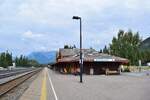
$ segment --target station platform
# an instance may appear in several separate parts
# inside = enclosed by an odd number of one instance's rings
[[[20,100],[49,100],[49,98],[51,98],[50,100],[55,100],[55,98],[53,98],[53,94],[49,83],[48,76],[48,70],[49,69],[45,68],[40,73],[36,79],[31,83],[29,87],[19,99]]]
[[[83,83],[79,83],[79,76],[70,75],[66,75],[60,74],[55,71],[51,70],[47,68],[45,68],[40,72],[38,77],[31,83],[29,87],[24,93],[18,100],[150,100],[150,94],[149,96],[150,91],[150,87],[149,82],[150,84],[150,77],[148,76],[144,76],[122,75],[114,75],[110,76],[100,75],[83,75]]]

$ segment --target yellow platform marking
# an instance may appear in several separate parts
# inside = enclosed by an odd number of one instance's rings
[[[47,72],[44,68],[44,78],[42,82],[42,84],[41,95],[40,100],[47,100],[47,96],[46,83],[46,72]]]

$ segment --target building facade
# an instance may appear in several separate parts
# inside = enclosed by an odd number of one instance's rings
[[[124,58],[114,56],[102,53],[100,53],[97,51],[93,49],[84,49],[82,50],[83,54],[83,73],[88,74],[93,74],[97,75],[101,74],[118,73],[119,75],[120,71],[120,66],[126,64],[128,64],[128,60]],[[59,49],[58,53],[57,54],[56,64],[53,65],[53,68],[58,71],[62,73],[74,74],[78,74],[80,71],[79,61],[80,57],[79,49],[75,48],[71,49]]]

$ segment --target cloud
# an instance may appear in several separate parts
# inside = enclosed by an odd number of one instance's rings
[[[40,33],[34,33],[29,30],[27,31],[24,33],[23,32],[23,37],[26,38],[40,38],[44,35]]]
[[[119,0],[93,0],[89,1],[85,0],[30,0],[1,0],[0,3],[0,47],[5,49],[8,48],[12,49],[16,49],[20,52],[29,52],[41,50],[56,50],[61,47],[65,44],[76,44],[79,48],[79,22],[75,20],[71,20],[73,15],[77,15],[82,17],[83,33],[83,44],[84,48],[94,47],[98,50],[111,42],[112,37],[116,35],[119,29],[123,29],[127,30],[129,29],[133,29],[133,31],[139,31],[141,36],[145,38],[149,36],[150,20],[149,21],[150,13],[150,0],[123,0],[125,1]],[[13,40],[10,45],[9,39]]]

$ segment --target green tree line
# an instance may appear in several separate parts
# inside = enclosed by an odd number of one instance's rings
[[[76,48],[76,47],[75,43],[72,47],[72,45],[68,46],[70,45],[64,45],[64,49],[71,49]]]
[[[30,67],[33,66],[37,67],[39,64],[37,61],[33,60],[29,60],[26,56],[20,55],[20,57],[16,57],[14,62],[16,63],[16,66],[26,67]]]
[[[29,60],[26,56],[20,55],[21,56],[14,58],[16,59],[13,59],[12,54],[13,53],[10,53],[7,51],[5,52],[0,53],[0,67],[8,68],[8,66],[12,66],[14,61],[15,65],[16,63],[16,67],[28,67],[35,66],[35,67],[39,66],[39,63],[37,61],[33,60]]]
[[[138,32],[132,32],[132,30],[130,30],[126,32],[123,30],[119,30],[117,37],[113,37],[112,41],[107,48],[107,46],[105,46],[103,50],[100,50],[100,52],[107,53],[113,55],[118,56],[129,59],[129,64],[132,65],[138,65],[138,61],[141,60],[143,64],[144,63],[150,61],[150,49],[148,50],[142,50],[138,49],[140,48],[140,45],[142,41],[141,37],[140,37]]]

